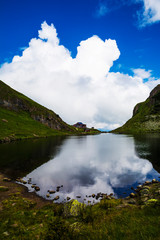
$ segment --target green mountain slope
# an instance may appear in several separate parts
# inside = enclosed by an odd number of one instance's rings
[[[146,99],[146,101],[137,104],[134,109],[132,118],[127,121],[123,126],[112,131],[114,133],[131,133],[160,132],[160,85],[157,85],[151,92],[149,98]]]
[[[0,81],[0,141],[3,142],[18,139],[49,136],[76,132],[75,128],[65,123],[57,114],[50,110],[42,106],[20,93],[14,90],[4,83],[5,82]]]

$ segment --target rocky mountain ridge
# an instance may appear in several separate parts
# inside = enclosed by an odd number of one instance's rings
[[[146,100],[146,101],[139,103],[134,107],[133,114],[132,118],[127,121],[123,126],[112,131],[114,133],[133,133],[160,132],[160,84],[159,84],[152,90],[149,96]]]

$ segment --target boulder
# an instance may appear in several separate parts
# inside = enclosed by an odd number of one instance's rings
[[[78,216],[85,205],[81,203],[76,200],[72,199],[74,200],[71,200],[71,201],[64,204],[64,215],[65,217],[72,216]]]

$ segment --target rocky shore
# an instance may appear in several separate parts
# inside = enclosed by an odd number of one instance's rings
[[[47,200],[40,197],[35,193],[40,190],[37,185],[33,185],[34,192],[29,193],[24,181],[23,185],[15,182],[0,173],[0,239],[15,239],[17,240],[22,239],[26,240],[31,239],[38,239],[42,240],[51,239],[69,240],[76,239],[101,239],[112,240],[117,239],[121,240],[142,239],[159,240],[160,228],[159,230],[160,202],[160,182],[155,179],[149,182],[147,181],[143,184],[136,187],[130,195],[121,199],[115,199],[113,194],[108,195],[103,193],[99,193],[88,196],[93,200],[97,198],[99,201],[93,205],[93,201],[88,201],[87,204],[79,202],[78,200],[67,198],[65,203],[57,203],[58,199],[58,192],[62,186],[55,191],[50,189],[47,194],[50,196],[56,193],[54,201],[50,200],[49,196]],[[18,181],[22,181],[21,179],[17,179]]]

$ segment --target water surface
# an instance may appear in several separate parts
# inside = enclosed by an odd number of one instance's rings
[[[147,135],[132,137],[134,136],[107,134],[99,134],[101,135],[83,136],[57,137],[37,140],[31,140],[0,145],[0,152],[1,156],[0,165],[1,171],[15,178],[20,176],[27,180],[30,178],[32,183],[40,187],[39,195],[46,198],[47,190],[56,190],[57,186],[62,186],[58,192],[50,196],[49,199],[53,199],[56,195],[60,197],[59,201],[64,201],[67,197],[74,198],[78,196],[80,201],[93,199],[89,197],[90,195],[99,193],[99,192],[108,194],[112,193],[117,197],[127,196],[132,191],[130,187],[135,187],[140,183],[142,183],[147,180],[158,179],[160,170],[160,163],[159,159],[160,153],[160,135]],[[27,184],[29,191],[33,191],[31,184]]]

